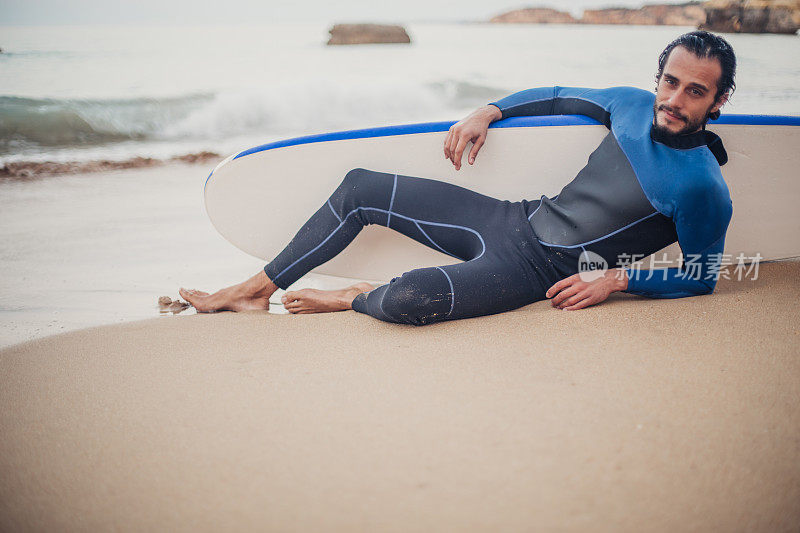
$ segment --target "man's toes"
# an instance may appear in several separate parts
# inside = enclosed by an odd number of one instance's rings
[[[207,297],[209,294],[202,291],[189,290],[181,288],[179,291],[180,296],[194,307],[197,308],[203,298]]]
[[[318,291],[314,289],[300,289],[296,291],[292,291],[288,292],[283,296],[281,300],[285,304],[293,302],[307,301],[315,295]]]
[[[297,304],[290,307],[285,307],[290,313],[295,314],[300,313],[307,310],[307,308],[306,307],[299,304]]]
[[[179,292],[184,292],[191,295],[207,296],[210,294],[208,293],[203,291],[192,289],[190,289],[180,288]]]
[[[286,292],[281,298],[281,301],[284,305],[294,301],[297,300],[297,292],[293,291],[288,291],[290,292]]]
[[[293,300],[284,303],[284,308],[288,310],[299,307],[302,304],[297,300]]]

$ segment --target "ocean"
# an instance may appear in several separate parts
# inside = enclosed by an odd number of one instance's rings
[[[328,25],[319,22],[249,26],[170,26],[0,27],[0,163],[122,161],[137,157],[161,159],[204,152],[225,155],[270,141],[314,133],[397,124],[459,119],[477,107],[524,88],[549,85],[600,87],[627,85],[653,90],[658,54],[671,39],[692,28],[667,27],[413,23],[406,26],[412,45],[326,46]],[[156,300],[161,294],[176,297],[178,286],[212,290],[244,280],[264,265],[234,248],[215,232],[204,213],[202,187],[215,162],[204,165],[175,165],[152,169],[21,179],[0,179],[0,346],[85,327],[159,316]],[[736,93],[724,113],[800,115],[800,37],[780,35],[728,35],[739,59]],[[306,286],[329,286],[311,277],[301,283]]]
[[[224,154],[277,139],[327,131],[405,123],[457,119],[482,104],[523,88],[554,85],[600,87],[626,84],[652,90],[657,56],[669,40],[692,28],[555,25],[436,24],[408,24],[412,45],[326,46],[328,24],[293,24],[186,27],[150,26],[0,27],[0,164],[18,161],[54,161],[123,160],[135,157],[163,158],[207,151]],[[727,113],[800,114],[800,37],[775,35],[728,35],[739,59],[738,87]]]

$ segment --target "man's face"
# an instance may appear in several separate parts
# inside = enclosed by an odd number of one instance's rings
[[[725,94],[715,101],[717,85],[722,73],[720,62],[715,58],[699,58],[684,47],[678,46],[669,55],[658,83],[654,108],[654,124],[657,129],[673,135],[692,133],[700,129],[707,119],[710,113],[717,111],[726,100]]]

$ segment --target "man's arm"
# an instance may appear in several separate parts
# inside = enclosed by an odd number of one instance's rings
[[[631,98],[653,97],[646,91],[629,87],[618,87],[606,89],[595,89],[568,87],[544,87],[520,91],[479,109],[450,128],[444,143],[444,154],[455,166],[456,170],[460,169],[462,156],[467,143],[474,142],[468,157],[469,164],[474,164],[475,157],[485,141],[489,125],[496,120],[517,116],[570,115],[583,115],[595,119],[610,128],[612,116],[620,104],[630,103]]]
[[[684,252],[684,265],[680,268],[674,268],[645,270],[630,268],[625,269],[629,280],[626,292],[652,298],[678,298],[708,294],[712,293],[715,287],[722,263],[725,236],[723,235],[710,246],[699,252]]]
[[[595,119],[610,128],[610,117],[612,109],[615,103],[626,98],[631,90],[640,91],[636,89],[621,87],[606,89],[595,89],[555,86],[529,89],[518,92],[492,103],[500,109],[503,119],[518,116],[571,115],[583,115]]]
[[[673,268],[644,270],[630,267],[622,269],[610,269],[597,279],[587,282],[578,274],[562,279],[551,287],[546,294],[553,306],[560,309],[575,310],[600,303],[607,299],[611,293],[620,291],[652,298],[678,298],[710,294],[714,290],[720,270],[724,246],[724,235],[713,244],[701,252],[685,254],[685,265],[681,268]]]
[[[635,268],[613,269],[606,271],[600,278],[593,281],[584,281],[579,273],[563,279],[548,289],[546,296],[551,299],[553,307],[570,310],[580,309],[603,302],[612,292],[621,291],[651,298],[681,298],[713,293],[717,283],[725,245],[725,235],[733,210],[730,200],[725,197],[717,197],[717,201],[705,202],[706,211],[700,213],[690,210],[688,216],[679,211],[675,217],[675,225],[678,235],[678,242],[683,250],[685,263],[682,268],[671,268],[644,270]],[[709,245],[705,244],[721,231],[721,235]]]
[[[634,268],[608,270],[600,279],[586,282],[577,274],[559,281],[548,290],[547,297],[552,299],[552,306],[565,309],[578,309],[602,302],[613,292],[621,291],[652,298],[679,298],[713,293],[722,264],[726,231],[732,216],[732,204],[726,190],[711,188],[689,189],[673,216],[678,237],[678,242],[684,254],[684,265],[680,268],[673,268],[645,270]]]
[[[728,191],[720,175],[717,180],[707,181],[705,185],[686,188],[677,203],[673,215],[678,241],[684,256],[684,264],[682,268],[675,268],[648,270],[626,269],[630,280],[626,292],[654,298],[676,298],[713,293],[722,262],[726,232],[732,216],[733,207]]]

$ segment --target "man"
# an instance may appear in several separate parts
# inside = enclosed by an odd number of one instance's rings
[[[481,108],[450,128],[444,144],[444,155],[459,169],[467,144],[473,142],[467,161],[472,165],[486,139],[489,124],[498,119],[522,115],[583,114],[602,122],[611,130],[578,175],[557,196],[536,201],[504,202],[444,182],[358,169],[349,172],[340,186],[271,263],[250,280],[213,294],[181,289],[181,295],[200,311],[267,309],[269,296],[340,252],[366,224],[382,224],[463,261],[458,264],[412,270],[378,288],[362,283],[337,291],[303,290],[285,293],[282,301],[293,314],[353,309],[385,321],[422,325],[438,321],[499,313],[549,297],[558,309],[576,310],[602,302],[615,290],[665,299],[712,293],[732,211],[728,189],[719,169],[728,159],[719,137],[704,130],[708,118],[715,118],[735,88],[735,55],[726,40],[704,31],[686,33],[668,45],[659,58],[656,95],[629,86],[600,90],[555,87],[524,90]],[[624,259],[652,254],[677,240],[689,261],[682,267],[651,272],[631,268]],[[590,281],[578,274],[580,259],[590,255],[614,266]]]

